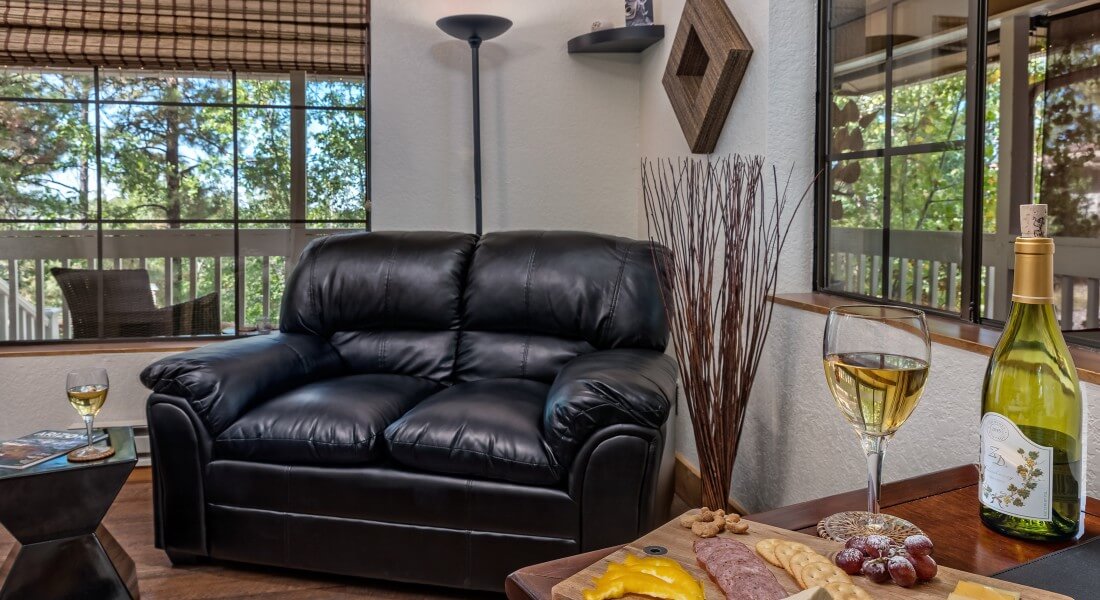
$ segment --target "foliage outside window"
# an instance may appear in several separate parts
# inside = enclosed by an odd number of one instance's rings
[[[260,325],[276,326],[284,279],[308,239],[342,230],[361,230],[369,226],[366,97],[364,78],[311,76],[300,72],[285,75],[98,70],[8,69],[0,74],[0,341],[69,339],[75,336],[72,309],[51,268],[146,271],[155,310],[176,313],[168,332],[155,328],[122,329],[138,335],[189,335],[197,332],[181,325],[180,308],[207,295],[216,325],[203,328],[202,335],[247,334]],[[105,281],[97,310],[112,312],[111,283]]]
[[[1059,250],[1056,286],[1063,299],[1056,308],[1065,330],[1083,330],[1079,341],[1100,341],[1100,263],[1094,259],[1100,248],[1100,2],[1061,8],[1064,3],[1023,1],[997,4],[973,21],[990,24],[986,32],[970,31],[971,16],[987,3],[940,0],[831,1],[823,3],[819,164],[827,174],[819,187],[817,288],[860,298],[906,304],[976,320],[1002,320],[1007,313],[1012,273],[1012,240],[1018,229],[1017,206],[1035,201],[1049,203]],[[964,263],[964,244],[975,239],[973,266]],[[972,74],[985,80],[968,87]],[[980,122],[967,123],[969,114]]]

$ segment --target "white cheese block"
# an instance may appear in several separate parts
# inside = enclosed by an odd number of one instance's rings
[[[789,597],[785,600],[832,600],[832,597],[827,590],[819,586],[810,588]]]

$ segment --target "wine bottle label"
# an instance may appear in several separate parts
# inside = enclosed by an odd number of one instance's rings
[[[1052,447],[1037,445],[1024,435],[1016,424],[1000,413],[988,412],[983,417],[980,430],[981,444],[980,471],[980,501],[984,506],[1002,513],[1021,518],[1051,521],[1052,517],[1052,485],[1054,452]]]

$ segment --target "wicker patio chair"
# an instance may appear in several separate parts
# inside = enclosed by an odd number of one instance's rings
[[[216,334],[220,332],[217,294],[213,293],[185,302],[162,308],[156,307],[151,291],[148,271],[144,269],[120,270],[95,270],[52,268],[50,272],[58,282],[69,308],[73,338],[98,338],[177,336]],[[100,333],[98,300],[101,280],[103,291],[103,313],[102,334]]]

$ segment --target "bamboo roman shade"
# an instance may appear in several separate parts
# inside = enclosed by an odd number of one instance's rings
[[[369,58],[369,0],[0,0],[0,61],[1,65],[154,68],[197,70],[229,70],[282,73],[299,70],[334,75],[362,75],[367,71]]]

